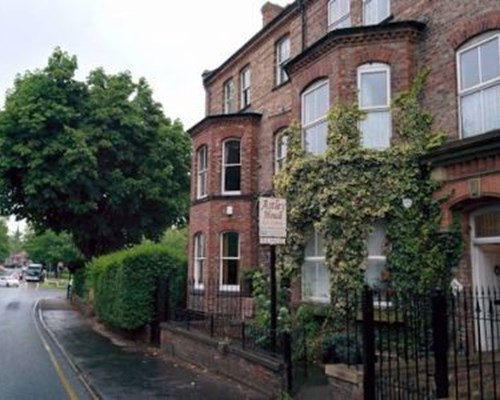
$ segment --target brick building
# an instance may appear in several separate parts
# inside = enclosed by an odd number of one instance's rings
[[[206,92],[206,117],[190,129],[193,146],[190,223],[189,276],[195,283],[196,294],[206,302],[216,295],[242,290],[242,271],[260,264],[265,253],[258,243],[256,197],[272,191],[272,178],[286,156],[286,140],[279,133],[295,120],[302,125],[304,147],[309,153],[320,154],[326,149],[326,117],[328,109],[338,102],[358,99],[360,107],[368,112],[362,127],[364,147],[386,149],[395,138],[392,129],[390,103],[394,94],[408,89],[416,73],[425,66],[431,69],[422,101],[434,114],[436,127],[445,131],[450,139],[430,156],[436,178],[443,182],[442,192],[453,194],[443,206],[443,229],[450,224],[452,214],[457,210],[462,217],[467,244],[458,275],[463,284],[494,285],[500,280],[500,2],[496,0],[297,0],[283,8],[267,2],[262,8],[263,27],[215,70],[203,73],[203,82]],[[328,273],[325,268],[320,236],[312,232],[308,243],[302,274],[301,301],[328,301]],[[374,242],[384,237],[384,226],[375,227]],[[374,251],[379,267],[385,257]],[[207,283],[214,279],[219,283],[208,291]]]

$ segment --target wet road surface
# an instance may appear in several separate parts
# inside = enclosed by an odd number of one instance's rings
[[[39,289],[37,284],[23,284],[18,288],[8,288],[0,287],[0,400],[27,400],[36,399],[45,400],[78,398],[83,399],[90,398],[77,376],[57,350],[50,351],[50,339],[44,335],[37,326],[33,307],[39,298],[56,298],[64,296],[64,292],[59,291]],[[45,345],[49,345],[49,352]]]

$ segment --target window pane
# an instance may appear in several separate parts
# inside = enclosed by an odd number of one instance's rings
[[[481,92],[476,92],[472,94],[467,96],[463,96],[461,100],[462,127],[463,135],[466,137],[478,134],[482,132],[481,113]]]
[[[500,128],[500,84],[497,85],[484,90],[483,93],[484,98],[483,101],[484,108],[483,112],[484,116],[484,132],[486,132]]]
[[[365,25],[368,25],[377,23],[376,4],[376,0],[366,0],[364,4],[364,21]]]
[[[303,265],[302,270],[302,297],[305,299],[312,297],[315,290],[315,282],[316,278],[315,263],[306,261]]]
[[[323,154],[326,150],[327,128],[327,122],[325,121],[312,127],[305,130],[304,135],[305,147],[306,151],[312,154],[317,155]]]
[[[368,285],[373,288],[377,289],[381,289],[386,288],[387,284],[384,279],[383,272],[386,268],[386,259],[368,259],[367,267],[365,273],[365,280]]]
[[[378,9],[377,22],[380,22],[389,17],[390,13],[390,0],[378,0]]]
[[[225,168],[225,185],[224,190],[227,191],[240,191],[241,179],[241,173],[240,175],[241,167],[239,166],[230,166]]]
[[[366,118],[360,122],[360,129],[363,135],[362,140],[363,147],[374,149],[384,149],[390,147],[391,127],[391,115],[389,111],[382,111],[380,112],[371,112],[367,113]]]
[[[305,249],[305,257],[314,257],[316,254],[315,248],[316,249],[315,237],[314,230],[313,232],[312,230],[308,232],[307,237],[307,241]]]
[[[316,262],[317,274],[317,292],[313,295],[326,301],[330,298],[330,273],[326,266],[325,266],[324,262]]]
[[[474,48],[461,54],[460,58],[461,88],[463,90],[478,84],[480,83],[479,70],[479,65],[478,48]]]
[[[497,210],[482,214],[475,217],[475,237],[479,238],[484,237],[500,237],[500,211]]]
[[[361,107],[388,106],[387,81],[387,73],[384,71],[379,72],[361,73]]]
[[[500,76],[500,63],[499,46],[499,42],[498,38],[495,39],[484,44],[480,47],[481,59],[482,77],[481,81],[484,82],[496,78]]]
[[[223,280],[222,284],[225,285],[238,285],[238,272],[239,260],[224,260],[223,263]]]
[[[239,255],[239,234],[236,232],[228,232],[223,234],[223,257],[238,257]]]
[[[239,164],[240,162],[240,142],[235,140],[231,141],[225,142],[225,164]]]
[[[379,221],[374,224],[373,230],[368,238],[368,256],[380,256],[384,254],[384,250],[386,237],[386,229],[384,221]]]

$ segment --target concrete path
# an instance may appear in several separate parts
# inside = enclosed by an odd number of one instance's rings
[[[113,336],[106,337],[98,333],[90,323],[64,299],[50,299],[40,302],[41,316],[45,327],[92,390],[96,398],[109,399],[184,399],[189,400],[212,399],[217,400],[230,399],[265,399],[265,397],[235,383],[193,366],[168,357],[156,349],[136,345]]]

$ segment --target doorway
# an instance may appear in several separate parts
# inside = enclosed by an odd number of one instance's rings
[[[475,339],[476,349],[480,351],[488,351],[500,348],[500,207],[489,207],[478,211],[472,214],[471,219],[472,234],[471,247],[472,275],[473,281],[474,297],[475,327]]]

